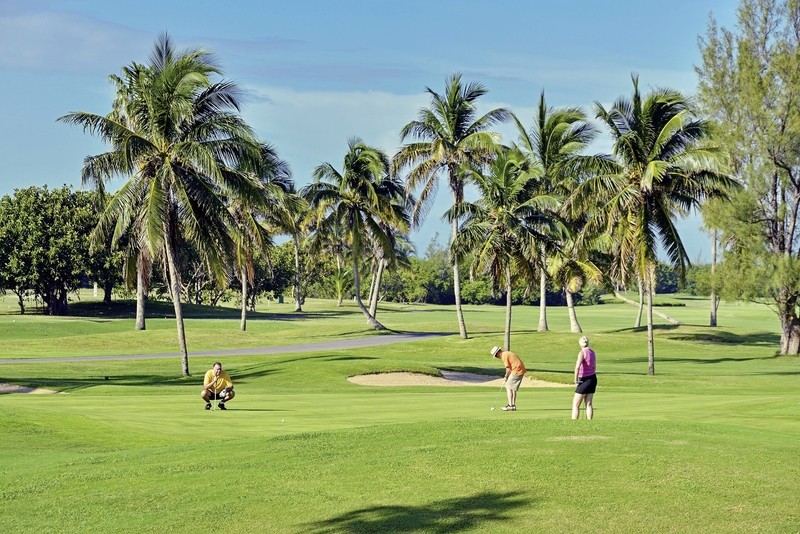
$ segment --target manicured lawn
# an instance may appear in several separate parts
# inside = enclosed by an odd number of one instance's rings
[[[466,307],[469,340],[452,335],[394,345],[299,353],[191,357],[191,351],[297,344],[374,335],[351,302],[341,309],[326,301],[308,301],[303,315],[292,314],[292,304],[263,306],[240,333],[237,310],[195,308],[187,322],[192,378],[181,378],[173,319],[163,319],[168,306],[155,306],[146,332],[134,332],[129,306],[101,313],[98,304],[84,301],[84,318],[0,315],[1,359],[175,352],[175,358],[0,364],[0,381],[64,391],[59,395],[5,395],[0,398],[3,445],[0,449],[0,500],[5,529],[12,532],[196,532],[226,530],[233,532],[726,532],[798,532],[800,528],[797,457],[800,358],[775,356],[779,338],[777,320],[764,306],[722,303],[718,328],[708,328],[708,302],[675,295],[661,311],[683,322],[679,327],[657,318],[656,376],[647,376],[646,332],[632,328],[636,308],[616,303],[578,308],[578,318],[597,351],[600,378],[595,421],[569,421],[570,388],[527,388],[520,391],[518,412],[489,411],[498,389],[482,387],[363,387],[345,381],[353,374],[402,370],[432,373],[445,369],[500,375],[499,363],[488,355],[488,348],[502,342],[504,308]],[[565,309],[549,308],[550,332],[537,333],[538,308],[515,308],[512,344],[536,379],[570,383],[579,335],[570,333]],[[450,307],[386,305],[377,317],[393,331],[457,332],[454,311]],[[218,358],[235,379],[238,394],[228,411],[204,411],[198,396],[202,374]]]

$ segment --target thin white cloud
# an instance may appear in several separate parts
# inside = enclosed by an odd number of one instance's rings
[[[121,66],[140,54],[144,46],[148,46],[153,37],[124,26],[95,20],[91,18],[67,13],[51,11],[31,11],[0,14],[0,68],[84,73],[98,71],[107,71],[110,65]]]
[[[284,159],[291,163],[297,183],[307,183],[315,166],[323,162],[329,162],[338,168],[347,149],[347,141],[352,137],[359,137],[366,143],[382,149],[391,157],[400,145],[399,134],[401,128],[416,117],[418,109],[427,103],[426,95],[399,95],[386,92],[335,91],[300,91],[277,87],[246,87],[247,94],[255,95],[257,101],[247,105],[243,114],[263,138],[274,145]]]

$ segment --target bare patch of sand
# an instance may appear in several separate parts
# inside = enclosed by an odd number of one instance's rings
[[[417,373],[403,372],[381,373],[353,376],[348,378],[348,382],[368,386],[481,386],[500,387],[503,383],[503,379],[493,376],[462,372],[446,371],[442,370],[439,377]],[[525,376],[520,387],[570,387],[569,384],[556,383],[532,379]]]
[[[36,388],[27,387],[4,383],[0,383],[0,394],[20,393],[37,394],[56,394],[60,392],[51,390]]]

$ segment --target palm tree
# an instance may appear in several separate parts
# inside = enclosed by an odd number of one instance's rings
[[[188,358],[181,303],[181,282],[178,267],[180,238],[188,239],[212,269],[217,281],[224,283],[233,245],[229,229],[235,226],[227,209],[228,199],[237,197],[250,204],[263,196],[263,186],[249,174],[237,171],[236,167],[246,161],[248,169],[257,169],[261,161],[261,146],[250,128],[239,116],[238,90],[232,82],[212,82],[212,76],[222,74],[212,55],[202,50],[176,51],[169,36],[164,34],[157,41],[147,65],[134,64],[123,69],[127,90],[119,97],[125,100],[125,120],[115,120],[114,114],[105,116],[82,112],[69,113],[58,120],[77,125],[109,142],[111,151],[86,159],[83,176],[94,176],[101,182],[118,175],[128,180],[112,198],[101,216],[97,231],[104,234],[114,228],[115,237],[130,229],[136,229],[135,239],[165,266],[175,312],[183,375],[189,376]]]
[[[278,157],[277,153],[271,145],[263,144],[261,151],[261,161],[256,169],[251,170],[244,164],[240,166],[239,171],[251,174],[252,179],[260,182],[263,188],[263,195],[249,202],[243,199],[234,198],[229,207],[235,225],[233,232],[235,243],[235,265],[242,289],[242,293],[240,329],[245,332],[246,326],[248,295],[248,283],[253,283],[255,254],[259,251],[268,258],[272,245],[271,230],[264,224],[281,214],[282,200],[288,193],[292,185],[288,165]]]
[[[341,224],[334,220],[326,220],[325,225],[325,231],[312,231],[306,238],[306,243],[308,250],[308,264],[313,267],[328,263],[333,260],[335,271],[326,278],[333,284],[333,292],[336,297],[338,307],[342,307],[344,295],[349,286],[351,277],[346,265],[348,260],[344,232]],[[321,217],[324,211],[317,209],[315,215],[312,211],[309,215],[309,223],[312,228],[321,224]],[[299,193],[308,206],[312,200],[307,196],[311,194],[307,187]]]
[[[723,197],[737,185],[724,171],[723,152],[710,142],[709,122],[696,117],[690,101],[679,92],[669,89],[655,89],[643,99],[639,91],[638,77],[633,75],[633,99],[619,98],[608,111],[596,102],[597,116],[609,129],[614,140],[613,153],[616,161],[612,171],[595,176],[582,183],[576,191],[577,205],[588,207],[595,215],[586,226],[596,233],[605,233],[618,237],[619,249],[617,262],[622,282],[633,276],[641,278],[647,301],[648,373],[654,375],[653,294],[658,248],[660,244],[671,263],[679,268],[681,276],[685,276],[685,266],[690,262],[674,222],[677,216],[683,216],[709,198]]]
[[[140,228],[129,228],[126,235],[111,240],[111,248],[116,248],[118,242],[124,242],[123,279],[129,289],[135,285],[136,297],[136,311],[135,330],[140,331],[146,330],[145,306],[148,293],[153,261],[147,248],[140,243]],[[146,74],[144,66],[135,63],[123,69],[121,76],[111,74],[109,78],[115,87],[115,98],[108,119],[115,123],[131,125],[130,115],[135,112],[134,101],[138,80]],[[104,199],[104,204],[98,211],[105,209],[105,201],[108,197],[105,181],[111,178],[107,173],[108,164],[107,160],[112,154],[107,154],[86,157],[82,171],[82,181],[84,185],[90,185],[98,191],[99,197]],[[97,233],[93,237],[93,246],[107,246],[108,237]],[[135,225],[141,224],[141,218],[135,218]]]
[[[293,289],[295,305],[294,312],[302,312],[303,293],[302,289],[303,267],[301,260],[302,247],[301,243],[306,233],[309,213],[308,204],[304,198],[296,191],[292,183],[285,194],[278,198],[268,218],[271,223],[281,232],[290,235],[293,245],[295,269],[294,274]]]
[[[355,301],[370,325],[378,331],[386,328],[368,311],[361,298],[361,286],[359,266],[363,252],[371,246],[380,248],[385,255],[391,257],[393,253],[390,240],[384,229],[383,223],[391,227],[401,226],[402,209],[398,209],[405,191],[400,183],[389,176],[389,161],[384,152],[363,143],[360,139],[354,138],[348,142],[348,151],[344,159],[343,171],[339,172],[329,163],[324,163],[315,169],[314,182],[303,189],[303,196],[309,199],[311,206],[319,211],[317,232],[325,232],[338,225],[351,248]]]
[[[503,108],[494,109],[478,118],[476,107],[477,100],[488,92],[483,85],[473,82],[463,86],[460,74],[454,74],[445,81],[445,93],[440,94],[425,88],[430,97],[430,107],[420,109],[418,119],[404,126],[400,134],[401,142],[411,141],[403,146],[395,156],[393,164],[395,171],[408,169],[406,187],[409,192],[420,190],[412,215],[412,222],[417,225],[430,208],[441,176],[445,177],[453,198],[453,207],[457,209],[464,201],[464,179],[460,171],[466,163],[482,161],[491,156],[500,137],[488,129],[511,118],[511,112]],[[452,258],[455,300],[457,317],[461,338],[466,339],[467,334],[461,303],[459,267],[457,258]],[[453,218],[451,242],[457,237],[459,221]]]
[[[602,165],[607,159],[603,156],[589,156],[581,154],[598,134],[582,110],[576,107],[551,108],[547,106],[544,91],[542,91],[532,126],[527,130],[515,116],[514,121],[517,129],[518,139],[517,144],[529,160],[532,169],[536,169],[540,176],[538,183],[539,193],[564,198],[574,189],[578,182],[579,176]],[[538,331],[548,331],[546,298],[547,278],[547,256],[554,251],[542,247],[536,252],[539,268],[540,311]]]
[[[570,331],[574,333],[581,333],[582,329],[578,321],[574,303],[574,296],[587,282],[598,283],[602,280],[602,271],[589,257],[588,250],[575,240],[568,240],[560,250],[549,259],[548,274],[561,285],[565,294],[570,322]]]
[[[397,229],[383,224],[383,228],[389,240],[393,250],[392,259],[388,258],[380,247],[376,247],[374,254],[374,271],[370,289],[369,306],[370,314],[376,318],[378,302],[380,299],[380,291],[383,275],[386,269],[391,266],[410,267],[410,262],[409,255],[413,250],[413,245],[408,239],[406,234],[402,233]],[[407,213],[403,220],[408,221]],[[404,229],[407,231],[407,224]]]
[[[529,281],[536,270],[535,253],[541,242],[549,242],[558,229],[563,230],[554,214],[559,206],[559,199],[544,195],[531,196],[531,185],[537,178],[530,172],[529,161],[521,151],[499,148],[488,172],[482,172],[479,167],[471,169],[466,175],[469,181],[477,187],[480,197],[475,203],[464,202],[458,207],[454,206],[447,212],[450,220],[464,220],[452,245],[452,256],[461,259],[474,252],[474,269],[488,273],[496,287],[504,286],[506,294],[505,348],[510,351],[511,314],[512,308],[512,282],[515,273]]]

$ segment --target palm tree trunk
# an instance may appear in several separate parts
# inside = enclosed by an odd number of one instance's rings
[[[336,257],[337,259],[336,263],[337,265],[337,276],[340,280],[342,276],[342,272],[344,268],[344,261],[338,253]],[[341,287],[337,284],[336,290],[337,296],[337,307],[342,307],[343,303],[343,291]]]
[[[176,325],[181,356],[182,375],[186,377],[191,376],[189,370],[188,353],[185,334],[180,293],[181,295],[180,273],[177,268],[177,263],[174,255],[174,251],[169,231],[165,228],[166,239],[165,248],[170,280],[170,286],[176,318]]]
[[[540,273],[540,309],[538,331],[548,331],[547,314],[547,305],[546,301],[547,295],[547,275],[544,254],[541,259],[542,263]]]
[[[655,355],[654,348],[653,312],[653,288],[652,277],[648,275],[647,290],[647,322],[648,344],[648,375],[655,375],[654,364]]]
[[[378,261],[376,256],[371,260],[370,267],[370,271],[371,275],[370,280],[370,285],[368,293],[368,301],[367,306],[370,312],[370,314],[374,316],[373,303],[375,299],[376,290],[377,274],[377,269]]]
[[[112,299],[113,287],[113,281],[109,278],[111,277],[107,277],[103,284],[104,296],[103,300],[104,304],[111,304]]]
[[[374,317],[376,317],[378,304],[380,293],[380,287],[382,279],[382,275],[385,270],[386,264],[385,260],[379,258],[377,270],[375,276],[375,283],[373,289],[373,295],[371,296],[370,307],[370,314]]]
[[[145,310],[146,296],[147,291],[146,290],[147,283],[143,261],[141,253],[137,262],[137,275],[136,298],[136,321],[135,330],[146,330]]]
[[[368,293],[368,308],[370,309],[370,313],[374,316],[372,309],[372,304],[375,297],[376,290],[378,262],[379,261],[377,257],[373,257],[370,263],[370,287]]]
[[[505,350],[511,350],[510,340],[511,336],[512,310],[512,296],[511,273],[511,268],[510,265],[506,267],[506,309],[505,332]]]
[[[242,301],[241,316],[240,327],[241,331],[246,331],[247,315],[248,282],[247,275],[247,270],[245,266],[242,266],[240,271],[242,290]]]
[[[641,276],[637,276],[637,283],[639,298],[639,303],[637,315],[635,321],[634,328],[640,328],[641,324],[644,302],[644,293],[643,282]]]
[[[717,230],[712,231],[711,256],[710,277],[711,287],[711,292],[710,296],[711,304],[709,327],[717,327],[717,318],[718,300],[716,292],[715,270],[717,257]]]
[[[779,290],[777,312],[779,316],[781,325],[781,337],[780,342],[781,350],[780,355],[795,355],[800,353],[800,318],[796,315],[797,299],[790,290],[784,288]]]
[[[294,312],[302,312],[302,304],[301,297],[302,299],[301,283],[300,260],[300,246],[298,237],[295,234],[293,237],[295,270],[294,283],[295,307]]]
[[[367,319],[369,325],[376,330],[383,330],[386,328],[372,316],[364,305],[360,295],[360,280],[357,257],[358,257],[357,251],[354,246],[353,262],[355,297],[357,305]]]
[[[565,292],[569,318],[570,320],[570,329],[572,333],[581,333],[582,331],[581,327],[577,319],[574,303],[574,298],[573,294],[570,290],[565,288]]]
[[[458,260],[453,257],[453,274],[454,288],[455,304],[460,336],[463,340],[468,338],[462,307],[461,300],[460,274],[459,269]],[[457,234],[458,228],[457,220],[452,222],[452,239],[454,240]]]

